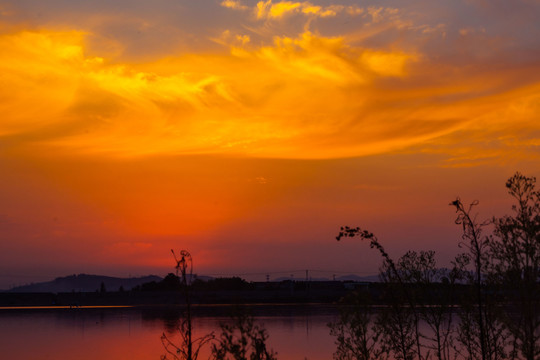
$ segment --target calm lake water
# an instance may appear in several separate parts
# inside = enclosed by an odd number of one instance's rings
[[[108,360],[142,360],[159,359],[165,352],[160,339],[164,332],[178,344],[179,338],[174,330],[179,320],[179,309],[98,308],[96,309],[66,309],[0,310],[0,354],[2,359],[19,360],[47,359]],[[333,321],[337,315],[334,307],[309,305],[295,306],[272,306],[248,307],[248,311],[253,315],[257,323],[264,325],[269,335],[268,346],[277,352],[279,360],[330,360],[335,349],[334,338],[329,333],[328,322]],[[194,332],[196,337],[213,331],[218,336],[220,331],[219,324],[230,320],[234,307],[226,306],[196,307],[194,321]],[[208,346],[205,351],[201,351],[200,360],[207,359],[210,353]]]

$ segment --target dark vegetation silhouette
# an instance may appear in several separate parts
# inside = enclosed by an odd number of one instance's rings
[[[163,360],[168,359],[168,356],[175,360],[197,360],[200,351],[203,346],[214,339],[214,334],[210,333],[194,339],[193,336],[192,311],[191,306],[191,280],[193,277],[193,263],[191,255],[188,251],[184,250],[180,251],[180,259],[177,258],[173,250],[171,250],[176,262],[176,278],[180,283],[184,298],[184,302],[185,310],[181,322],[177,329],[181,337],[181,341],[178,345],[163,332],[161,339],[163,345],[167,353],[160,358]],[[181,277],[178,276],[180,270]]]
[[[375,315],[372,307],[374,304],[369,291],[362,289],[343,298],[340,304],[340,312],[338,320],[329,324],[330,330],[330,334],[336,338],[336,351],[334,354],[334,359],[339,360],[351,360],[355,359],[364,360],[385,360],[389,358],[385,348],[382,345],[381,336],[384,334],[379,322],[374,322]]]
[[[199,279],[195,276],[193,276],[193,280],[189,281],[190,277],[187,275],[186,283],[190,283],[190,289],[194,291],[207,290],[215,291],[226,290],[254,290],[254,285],[239,277],[233,277],[219,278],[204,280]],[[183,287],[181,279],[176,274],[170,273],[160,281],[153,281],[142,284],[134,288],[134,291],[141,291],[145,292],[152,291],[182,291]]]
[[[200,290],[251,290],[255,287],[250,283],[243,279],[239,277],[227,277],[225,278],[220,278],[210,279],[206,281],[195,279],[192,284],[193,289]]]
[[[212,343],[212,355],[214,359],[219,360],[276,360],[276,354],[273,350],[267,349],[266,342],[268,335],[266,330],[262,327],[256,324],[251,316],[247,315],[246,311],[240,309],[238,313],[234,316],[234,320],[231,324],[221,323],[221,333],[217,343]]]
[[[490,281],[500,285],[505,291],[508,308],[503,314],[501,320],[508,330],[512,337],[514,350],[528,360],[538,359],[540,355],[540,290],[539,286],[540,270],[540,191],[535,190],[535,178],[524,177],[521,173],[517,173],[505,183],[509,193],[517,203],[512,208],[514,214],[492,219],[496,230],[489,239],[489,243],[493,262],[490,266]]]
[[[455,222],[462,227],[462,237],[457,246],[465,251],[456,256],[450,269],[437,268],[434,251],[409,251],[396,261],[392,259],[374,234],[359,227],[342,227],[336,240],[356,237],[369,242],[370,247],[377,250],[383,258],[379,279],[386,284],[383,296],[385,306],[376,310],[368,293],[360,291],[343,299],[340,308],[340,318],[330,325],[331,334],[336,337],[337,350],[334,354],[335,360],[372,359],[429,360],[433,359],[444,360],[456,359],[479,360],[516,359],[540,360],[540,192],[535,189],[536,179],[517,173],[506,181],[506,189],[516,203],[512,208],[512,214],[480,222],[475,211],[478,200],[467,206],[458,198],[449,204],[456,208],[457,217]]]
[[[358,238],[368,242],[370,247],[378,251],[382,258],[379,277],[382,283],[375,291],[362,287],[344,297],[339,304],[339,317],[329,326],[336,345],[334,360],[500,360],[540,360],[540,192],[535,189],[536,179],[517,173],[505,182],[508,192],[515,202],[511,215],[480,221],[476,212],[478,200],[466,205],[458,198],[450,203],[456,210],[456,224],[461,226],[462,234],[457,246],[464,251],[454,258],[449,268],[437,267],[434,251],[409,251],[396,260],[391,257],[374,234],[359,227],[342,227],[337,237],[338,242],[344,238]],[[184,297],[185,311],[177,329],[182,341],[177,345],[163,333],[162,341],[167,353],[162,359],[196,360],[202,347],[208,344],[213,360],[277,360],[277,354],[267,348],[268,333],[243,311],[237,313],[232,322],[221,324],[221,334],[217,337],[212,333],[193,340],[191,290],[197,287],[203,289],[248,289],[252,285],[239,278],[219,279],[209,282],[193,280],[191,254],[182,250],[180,259],[176,259],[176,275],[170,273],[162,282],[151,286],[180,290]]]
[[[158,288],[162,287],[168,290],[180,290],[183,295],[184,312],[180,321],[174,324],[175,333],[180,334],[180,342],[177,343],[163,332],[161,338],[166,354],[161,356],[162,360],[172,359],[177,360],[197,360],[200,352],[204,346],[209,345],[212,353],[212,358],[216,360],[276,360],[275,353],[271,350],[267,349],[266,342],[268,335],[264,327],[255,324],[253,317],[249,316],[245,310],[237,309],[231,324],[221,323],[221,334],[217,339],[213,332],[197,338],[193,337],[193,321],[191,290],[195,287],[211,289],[245,289],[249,284],[244,280],[236,277],[221,279],[216,279],[207,283],[195,280],[193,276],[193,261],[190,253],[184,249],[180,253],[180,259],[177,258],[175,253],[171,249],[176,263],[176,275],[170,274],[160,283],[154,283]]]
[[[182,290],[182,285],[179,277],[172,273],[168,273],[161,281],[154,281],[148,282],[137,286],[132,290],[137,291],[141,291],[145,292],[152,291],[178,291]]]

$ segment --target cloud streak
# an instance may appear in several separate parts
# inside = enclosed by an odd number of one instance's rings
[[[221,48],[210,50],[181,50],[162,56],[159,52],[145,61],[127,58],[103,49],[123,49],[120,40],[114,46],[97,29],[46,29],[4,31],[0,37],[0,68],[3,72],[0,109],[5,116],[0,129],[6,147],[17,150],[42,148],[61,153],[101,154],[106,156],[135,157],[156,154],[223,154],[239,156],[311,159],[349,157],[391,152],[416,147],[424,151],[453,151],[460,143],[440,148],[456,134],[470,138],[471,144],[481,137],[477,123],[489,128],[491,136],[502,138],[505,131],[518,142],[530,144],[534,139],[521,140],[525,134],[513,126],[518,118],[529,131],[536,131],[534,100],[538,93],[538,64],[526,65],[501,52],[508,44],[490,35],[489,26],[468,26],[461,24],[453,28],[441,23],[422,23],[404,9],[368,6],[362,9],[343,4],[263,0],[250,8],[240,1],[226,0],[220,3],[220,8],[237,10],[248,24],[280,18],[287,33],[293,30],[286,25],[290,15],[315,16],[325,21],[335,16],[359,15],[356,30],[336,36],[322,35],[311,22],[295,34],[278,34],[270,23],[259,30],[250,27],[221,29],[211,42]],[[491,48],[478,48],[478,43],[491,43]],[[500,141],[499,146],[510,146],[508,141]],[[455,57],[455,51],[462,51],[462,58]],[[441,40],[447,48],[439,50]],[[474,53],[459,49],[476,49]]]
[[[5,55],[0,67],[13,75],[4,89],[11,89],[11,95],[23,100],[8,102],[4,111],[8,119],[0,129],[5,136],[21,136],[30,129],[43,128],[41,143],[56,146],[76,147],[81,151],[92,151],[130,156],[164,152],[181,153],[226,153],[248,155],[296,157],[292,153],[310,145],[308,137],[326,132],[322,114],[331,114],[338,110],[334,104],[322,99],[332,95],[340,104],[345,101],[343,87],[363,86],[378,77],[403,76],[405,63],[411,58],[408,54],[365,51],[349,48],[341,38],[326,38],[307,32],[296,38],[276,37],[272,46],[232,48],[232,56],[213,56],[180,57],[144,65],[110,64],[103,58],[84,56],[84,35],[80,33],[25,32],[3,36],[1,46]],[[29,81],[38,86],[45,73],[55,81],[55,88],[45,94],[24,91]],[[311,99],[305,99],[302,91],[306,88],[319,89],[320,94]],[[247,45],[249,41],[237,36],[239,46]],[[25,111],[27,102],[35,104],[31,111]],[[168,72],[172,68],[183,68],[184,72]],[[376,65],[385,61],[385,67]],[[283,151],[292,151],[290,156]]]
[[[310,2],[281,1],[277,2],[270,0],[258,1],[251,9],[257,20],[272,20],[281,19],[293,15],[299,15],[323,18],[335,17],[341,14],[346,14],[350,16],[356,16],[365,12],[365,9],[354,5],[346,5],[333,4],[325,6],[314,4]],[[236,10],[246,10],[250,9],[247,5],[243,5],[240,1],[230,0],[221,1],[221,6]]]

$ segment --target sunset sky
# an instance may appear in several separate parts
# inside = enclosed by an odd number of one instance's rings
[[[465,203],[479,199],[480,219],[511,212],[511,202],[503,183],[517,170],[529,176],[540,176],[540,0],[286,1],[226,0],[0,0],[0,289],[76,273],[122,276],[165,275],[175,269],[170,249],[191,251],[196,274],[241,275],[253,280],[286,276],[304,277],[303,269],[310,269],[313,277],[350,274],[377,274],[379,256],[358,240],[335,241],[341,225],[361,226],[375,232],[393,257],[410,250],[434,249],[442,267],[459,251],[460,231],[449,203],[459,195]]]

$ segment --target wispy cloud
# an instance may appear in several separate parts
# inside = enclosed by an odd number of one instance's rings
[[[425,151],[451,151],[463,138],[470,137],[472,143],[479,144],[477,123],[490,130],[490,136],[500,137],[506,132],[523,142],[524,131],[518,132],[515,125],[518,118],[530,132],[538,130],[534,120],[538,112],[532,99],[538,92],[537,63],[525,63],[528,54],[518,59],[503,51],[510,45],[498,36],[491,36],[488,26],[451,26],[436,20],[426,24],[398,7],[368,7],[364,9],[339,4],[265,0],[250,8],[241,1],[222,1],[219,6],[236,10],[248,25],[217,28],[211,38],[214,48],[183,49],[163,55],[156,53],[146,61],[134,61],[110,51],[112,41],[99,32],[103,29],[81,30],[73,25],[66,29],[4,31],[0,38],[0,68],[3,74],[0,133],[7,147],[22,148],[40,146],[63,151],[122,156],[141,156],[151,154],[225,154],[262,157],[325,158],[356,156],[420,147]],[[270,19],[295,20],[287,15],[300,16],[359,15],[351,31],[338,35],[325,35],[305,18],[298,33],[285,22],[273,24]],[[121,50],[123,43],[117,37],[116,43]],[[511,146],[501,141],[498,146]]]
[[[252,9],[257,19],[279,19],[290,15],[297,14],[308,16],[312,16],[324,18],[329,17],[334,17],[341,13],[347,14],[351,16],[356,16],[363,13],[365,9],[352,5],[347,6],[341,5],[330,5],[326,6],[316,5],[310,2],[306,2],[284,1],[274,2],[271,0],[265,0],[263,1],[259,1]],[[226,0],[221,3],[222,6],[233,9],[240,10],[246,10],[248,7],[239,3],[238,1]]]
[[[248,8],[248,6],[244,5],[242,5],[240,1],[234,0],[224,0],[221,2],[221,6],[237,10],[247,10]]]
[[[538,127],[533,120],[537,111],[533,97],[538,95],[536,84],[524,90],[487,70],[471,72],[446,64],[446,71],[455,71],[450,81],[438,79],[440,65],[430,63],[423,54],[351,46],[344,37],[326,37],[307,31],[296,37],[276,36],[271,45],[254,45],[248,35],[225,31],[219,41],[230,48],[230,55],[206,54],[172,57],[143,64],[113,63],[105,58],[86,55],[86,33],[73,31],[26,31],[0,36],[0,68],[5,75],[2,91],[4,120],[0,125],[0,133],[14,147],[44,146],[62,151],[128,156],[155,154],[228,154],[267,157],[304,158],[327,158],[384,153],[422,144],[428,147],[431,140],[450,136],[458,131],[474,135],[476,125],[481,123],[493,133],[513,130],[518,118],[532,130]],[[43,91],[44,83],[55,85]],[[492,90],[496,83],[500,90]]]
[[[28,131],[33,132],[32,141],[52,145],[74,147],[80,151],[102,152],[129,155],[166,152],[181,153],[225,152],[269,156],[284,156],[287,151],[303,149],[303,138],[325,130],[321,116],[339,110],[329,97],[345,102],[342,86],[365,85],[380,76],[403,76],[406,62],[413,58],[406,54],[349,48],[342,38],[326,38],[307,32],[297,38],[275,37],[273,46],[249,47],[249,37],[225,33],[222,38],[233,42],[231,57],[208,56],[168,59],[169,65],[158,62],[142,66],[111,64],[102,58],[84,56],[84,33],[25,32],[12,35],[4,35],[0,40],[0,45],[5,55],[0,63],[0,68],[11,73],[9,78],[11,99],[3,109],[7,119],[0,128],[2,134],[28,141]],[[55,87],[46,93],[24,91],[29,83],[40,84],[45,73],[55,82]],[[326,91],[306,101],[298,97],[307,87]],[[185,69],[183,73],[169,73],[170,66]],[[319,120],[306,122],[313,110]],[[234,51],[235,46],[244,50],[240,57]],[[30,102],[36,105],[30,109],[25,105]],[[308,148],[300,151],[308,154]]]

